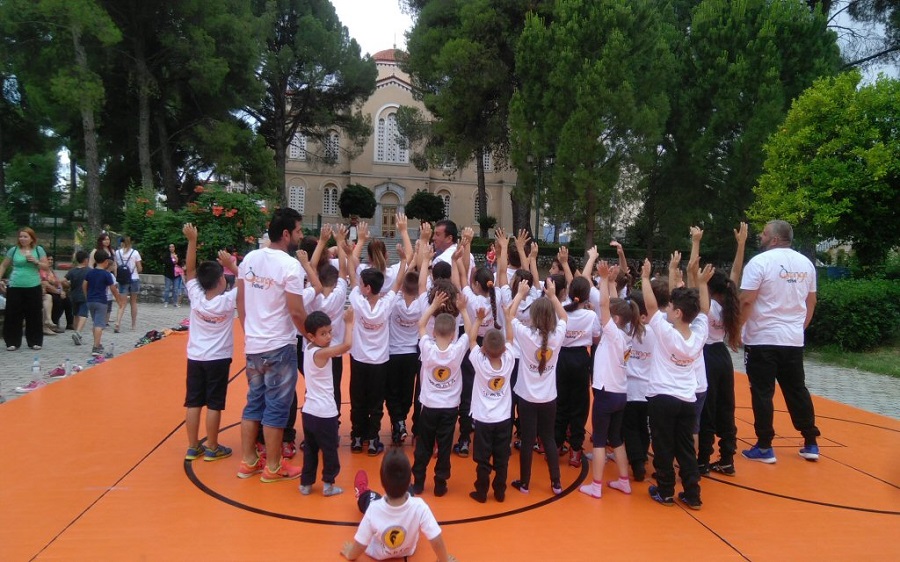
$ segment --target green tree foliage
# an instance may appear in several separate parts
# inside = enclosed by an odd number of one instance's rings
[[[808,342],[812,345],[836,345],[842,350],[861,351],[885,344],[900,333],[900,283],[882,279],[855,279],[823,283],[818,289],[816,312],[806,333]]]
[[[444,218],[444,204],[442,198],[425,190],[418,190],[409,200],[405,206],[405,213],[410,218],[422,221],[433,223]]]
[[[29,213],[44,213],[50,211],[53,199],[53,193],[57,178],[57,156],[55,151],[36,154],[21,153],[14,155],[7,168],[8,195],[7,201],[14,218],[23,224],[28,224]]]
[[[339,206],[342,216],[346,218],[352,215],[364,218],[370,218],[374,216],[377,205],[373,191],[365,186],[358,184],[349,184],[341,193],[339,199]]]
[[[859,86],[861,75],[854,71],[832,78],[822,79],[797,99],[780,129],[771,138],[767,145],[764,172],[754,190],[757,198],[750,211],[750,217],[761,223],[773,218],[780,218],[793,223],[798,235],[814,241],[829,237],[851,242],[860,264],[869,267],[881,264],[889,250],[900,243],[900,232],[897,228],[900,195],[900,81],[883,78],[872,84]]]
[[[672,81],[671,70],[674,60],[670,47],[674,31],[657,2],[648,1],[605,0],[587,3],[576,0],[556,1],[551,23],[535,15],[529,15],[518,46],[516,66],[521,85],[512,98],[510,124],[512,140],[511,157],[522,178],[527,182],[542,168],[547,157],[556,154],[555,166],[550,182],[552,189],[566,194],[573,203],[572,223],[583,228],[587,247],[594,243],[599,215],[608,228],[616,221],[606,210],[614,210],[614,192],[623,170],[645,164],[660,142],[669,108],[667,85]]]
[[[685,32],[683,40],[676,44],[678,80],[671,94],[672,109],[653,169],[646,170],[643,209],[635,234],[638,241],[649,247],[680,248],[691,224],[701,224],[709,235],[703,239],[707,254],[730,254],[733,228],[743,217],[762,167],[764,142],[783,120],[792,100],[820,76],[833,74],[841,62],[834,34],[826,29],[825,17],[800,0],[772,2],[765,0],[703,0],[693,9],[689,22],[679,18]]]
[[[266,90],[262,103],[249,105],[244,108],[259,124],[260,133],[273,153],[283,201],[287,197],[284,187],[286,152],[295,134],[300,133],[322,145],[332,128],[339,128],[360,151],[371,132],[371,119],[358,110],[357,105],[374,93],[377,71],[373,60],[369,57],[361,58],[359,44],[350,38],[346,28],[342,26],[329,0],[252,0],[251,8],[264,33],[263,40],[265,47],[257,77]],[[325,158],[324,150],[319,153],[311,150],[309,157],[318,157],[324,165],[334,164]]]

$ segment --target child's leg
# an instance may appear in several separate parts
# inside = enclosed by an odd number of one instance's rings
[[[413,485],[415,489],[421,491],[424,485],[426,470],[432,456],[438,419],[438,415],[430,408],[423,406],[419,417],[418,426],[418,433],[415,445],[414,462],[412,467]]]
[[[338,416],[321,420],[322,429],[318,437],[319,445],[322,451],[323,463],[323,467],[322,478],[323,482],[333,484],[337,476],[340,472],[340,462],[338,452],[339,437],[338,424]]]
[[[647,402],[627,401],[623,415],[623,429],[622,433],[628,461],[632,467],[633,474],[636,481],[643,481],[646,473],[645,465],[647,457],[649,438],[647,426]]]
[[[296,428],[297,414],[299,407],[298,395],[295,389],[289,411],[289,415],[287,425],[284,429],[284,434],[282,439],[284,443],[295,443],[297,432]]]
[[[674,434],[674,452],[679,464],[679,473],[685,493],[686,499],[700,501],[700,477],[698,469],[692,431],[695,426],[696,418],[696,406],[691,403],[679,401],[681,403],[674,406],[677,408],[673,426]]]
[[[676,439],[675,426],[681,401],[674,397],[663,395],[648,397],[648,408],[650,417],[653,447],[654,451],[653,464],[657,474],[656,478],[660,496],[664,498],[670,498],[674,497],[675,474],[673,466]],[[688,440],[692,441],[689,425],[688,430]]]
[[[103,329],[104,328],[95,326],[93,329],[93,346],[96,348],[101,346],[101,342]]]
[[[303,435],[305,446],[303,449],[303,460],[300,481],[301,486],[309,486],[315,483],[318,464],[318,456],[320,448],[319,436],[325,431],[323,419],[306,413],[302,413]]]
[[[610,426],[608,444],[613,448],[615,460],[618,472],[618,479],[609,481],[609,486],[627,494],[631,494],[631,487],[628,475],[628,461],[622,436],[622,426],[624,414],[625,393],[620,394],[622,405],[620,409],[612,413],[610,419]]]
[[[537,431],[547,452],[546,456],[549,470],[551,483],[554,489],[559,489],[559,484],[561,478],[559,464],[559,455],[556,454],[557,446],[554,435],[554,426],[556,415],[556,399],[546,403],[537,404]]]
[[[451,464],[450,460],[453,443],[453,438],[455,426],[458,414],[458,408],[434,409],[437,416],[437,422],[435,426],[435,439],[438,449],[438,455],[435,466],[435,477],[436,491],[449,480]]]
[[[495,424],[478,422],[475,426],[474,431],[473,457],[476,464],[476,471],[475,492],[477,501],[485,501],[490,484],[490,476],[492,468],[491,463],[491,456],[494,449],[492,439]]]
[[[188,407],[186,410],[185,424],[188,437],[189,447],[196,447],[199,442],[199,427],[202,407]]]
[[[384,412],[384,404],[385,382],[387,367],[387,362],[380,364],[375,364],[367,365],[365,378],[366,386],[366,394],[365,398],[367,418],[367,424],[366,436],[370,441],[379,439],[379,433]]]
[[[207,406],[206,422],[207,440],[207,448],[214,450],[219,446],[218,437],[221,420],[221,412],[225,409],[231,358],[204,362],[206,376],[206,387],[205,402]]]
[[[461,365],[462,377],[462,389],[459,409],[458,413],[459,425],[459,442],[461,446],[464,442],[469,445],[473,428],[473,424],[471,416],[471,402],[475,373],[474,367],[469,358],[469,351],[467,351]]]
[[[493,466],[495,473],[492,486],[496,497],[500,502],[504,498],[508,479],[508,469],[510,454],[510,442],[512,434],[512,420],[510,419],[497,424],[493,424],[492,435],[489,439],[492,449]],[[477,437],[474,445],[478,445]],[[478,428],[476,424],[476,432]]]
[[[351,355],[350,362],[350,382],[349,386],[350,400],[351,438],[355,438],[362,439],[366,438],[367,424],[368,417],[365,402],[366,392],[365,368],[364,364],[356,360]]]
[[[333,383],[335,403],[340,416],[342,401],[342,393],[341,388],[343,369],[343,356],[337,356],[332,358],[332,377]]]
[[[537,430],[537,413],[535,405],[521,398],[518,399],[519,423],[519,428],[522,441],[520,453],[520,476],[519,480],[526,489],[529,486],[531,473],[533,448],[535,442]]]

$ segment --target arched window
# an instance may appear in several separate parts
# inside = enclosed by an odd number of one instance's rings
[[[480,200],[478,195],[478,191],[476,189],[474,196],[474,202],[473,206],[474,214],[474,221],[477,222],[480,217]]]
[[[494,171],[494,167],[493,162],[492,155],[490,151],[485,150],[483,154],[483,167],[485,173],[490,173]]]
[[[296,133],[289,147],[288,158],[302,161],[306,160],[307,141],[306,136],[300,133]]]
[[[325,141],[325,159],[333,164],[339,162],[340,140],[339,134],[335,131],[329,131],[329,132]]]
[[[436,194],[442,199],[444,208],[444,219],[448,219],[450,216],[450,205],[451,197],[449,192],[445,191],[441,191]]]
[[[302,215],[305,213],[305,186],[290,185],[289,189],[288,198],[288,205]]]
[[[382,113],[377,120],[376,137],[376,149],[375,160],[379,162],[398,163],[405,164],[409,163],[409,151],[399,132],[397,122],[396,111],[387,114]]]
[[[338,216],[338,200],[339,196],[337,187],[331,184],[325,186],[323,194],[323,215],[330,216]]]

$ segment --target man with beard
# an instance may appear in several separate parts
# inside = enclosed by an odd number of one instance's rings
[[[242,460],[237,476],[245,479],[261,472],[261,482],[273,482],[298,478],[301,468],[282,462],[282,439],[296,387],[298,374],[296,333],[303,329],[306,315],[301,296],[304,278],[302,268],[294,255],[303,236],[300,214],[292,208],[275,209],[268,231],[270,246],[249,252],[240,265],[237,283],[237,308],[245,336],[246,370],[248,381],[247,403],[243,411],[241,424]],[[257,454],[255,442],[260,423],[263,427],[266,450],[265,457]]]
[[[791,225],[785,221],[774,220],[767,223],[760,237],[761,253],[750,260],[744,269],[741,285],[741,318],[744,323],[742,336],[745,350],[745,364],[750,386],[757,444],[741,453],[747,459],[770,464],[777,462],[772,444],[775,433],[773,425],[773,399],[776,380],[781,388],[793,425],[804,436],[804,444],[798,455],[809,461],[819,460],[817,437],[821,434],[815,424],[814,406],[805,383],[803,361],[804,331],[812,319],[816,303],[816,271],[809,259],[791,248],[793,233]]]

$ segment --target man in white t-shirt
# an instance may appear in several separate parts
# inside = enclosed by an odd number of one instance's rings
[[[793,425],[804,436],[804,447],[798,452],[805,460],[816,461],[819,456],[817,437],[821,434],[815,424],[814,406],[805,383],[803,360],[804,331],[812,319],[816,303],[816,271],[809,259],[791,248],[793,233],[791,225],[785,221],[774,220],[767,223],[760,237],[761,253],[750,260],[744,269],[741,284],[741,318],[744,323],[742,335],[745,351],[745,364],[750,386],[757,444],[742,453],[745,458],[769,464],[777,462],[771,443],[775,434],[773,423],[773,399],[776,380],[781,388]]]
[[[243,410],[241,426],[242,456],[238,477],[247,478],[262,471],[261,482],[271,482],[298,478],[301,468],[282,462],[282,439],[296,387],[298,374],[297,351],[297,332],[303,330],[306,313],[302,298],[304,276],[299,261],[293,257],[303,235],[300,216],[294,209],[284,208],[275,210],[269,226],[270,246],[249,252],[240,265],[237,283],[237,308],[245,336],[246,370],[248,381],[247,404]],[[255,440],[260,423],[263,427],[266,447],[266,459],[256,454]]]

